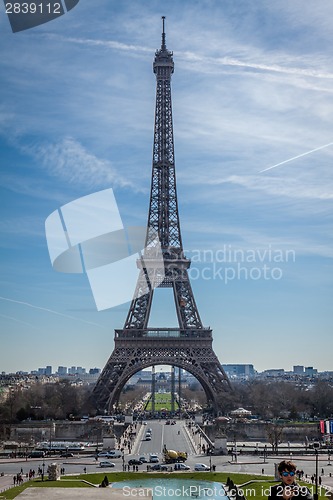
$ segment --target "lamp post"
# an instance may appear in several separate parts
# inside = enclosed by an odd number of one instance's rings
[[[45,463],[44,459],[43,458],[42,469],[42,481],[44,481],[44,477]]]
[[[265,445],[264,448],[264,453],[263,451],[264,455],[264,465],[266,462],[267,449],[267,445]]]
[[[313,496],[314,500],[318,500],[318,451],[319,443],[314,443],[315,453],[315,492]]]
[[[235,463],[237,463],[237,445],[236,438],[236,434],[234,434],[234,449],[235,459]]]
[[[212,451],[213,450],[209,449],[209,459],[210,473],[212,469],[212,462],[211,464],[212,458],[211,459],[212,452]]]

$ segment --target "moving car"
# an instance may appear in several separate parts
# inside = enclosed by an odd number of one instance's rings
[[[161,464],[157,463],[157,464],[152,465],[150,468],[151,471],[159,471],[161,468]]]
[[[115,463],[108,461],[101,461],[99,465],[99,467],[103,468],[106,467],[114,467],[115,465]]]
[[[137,459],[130,459],[128,462],[129,465],[141,465],[143,462],[141,460]]]
[[[122,457],[122,452],[118,450],[110,450],[108,451],[100,452],[98,455],[98,457],[114,458],[118,458]]]
[[[190,467],[187,465],[183,463],[178,463],[174,464],[174,470],[177,471],[190,470]]]
[[[139,461],[143,462],[141,463],[146,463],[148,462],[147,458],[143,455],[142,454],[139,458]]]
[[[149,461],[151,463],[159,463],[159,459],[157,455],[155,454],[150,454]]]
[[[197,471],[210,471],[210,467],[205,464],[201,463],[196,463],[198,464],[195,464],[194,470]]]
[[[41,458],[45,457],[45,452],[43,451],[39,451],[35,450],[31,452],[28,456],[28,458]]]

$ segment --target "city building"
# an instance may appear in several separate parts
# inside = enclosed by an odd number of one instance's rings
[[[225,371],[230,378],[248,378],[253,377],[256,373],[256,372],[253,365],[251,364],[223,364],[222,366]]]

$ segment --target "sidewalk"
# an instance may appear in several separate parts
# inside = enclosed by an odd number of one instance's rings
[[[2,476],[0,476],[0,499],[2,498],[1,493],[2,493],[10,488],[14,486],[13,479],[13,474],[6,474]]]

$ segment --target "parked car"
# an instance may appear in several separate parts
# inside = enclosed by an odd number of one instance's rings
[[[142,454],[139,458],[139,461],[143,462],[141,463],[146,463],[148,462],[147,458],[143,455]]]
[[[28,456],[28,458],[41,458],[45,457],[45,452],[43,451],[32,451]]]
[[[210,467],[205,464],[201,463],[196,463],[198,464],[195,464],[194,470],[197,471],[210,471]]]
[[[64,452],[60,454],[60,457],[63,458],[67,458],[74,457],[74,453],[68,452]]]
[[[101,452],[97,455],[100,457],[113,458],[121,458],[122,456],[122,452],[119,450],[110,450],[108,451]]]
[[[158,463],[159,461],[159,459],[157,455],[155,454],[150,454],[149,461],[151,463]]]
[[[157,463],[153,465],[150,468],[151,471],[159,471],[161,468],[161,464]]]
[[[137,459],[130,459],[128,462],[129,465],[141,465],[143,462],[141,460]]]
[[[115,463],[108,461],[101,461],[99,465],[99,467],[103,468],[106,467],[114,467],[115,465]]]
[[[187,465],[183,463],[178,463],[174,464],[174,470],[177,471],[190,470],[190,467]]]

